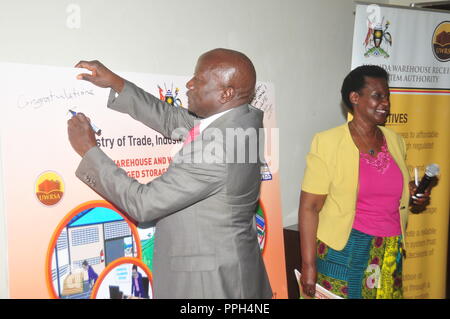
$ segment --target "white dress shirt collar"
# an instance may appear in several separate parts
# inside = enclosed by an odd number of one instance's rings
[[[203,119],[200,122],[200,133],[202,133],[204,129],[205,129],[213,122],[233,109],[229,109],[229,110],[224,111],[213,115]]]

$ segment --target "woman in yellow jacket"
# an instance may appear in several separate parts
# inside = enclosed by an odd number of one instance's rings
[[[299,226],[301,241],[302,267],[301,286],[304,294],[310,297],[314,296],[316,282],[335,294],[344,298],[402,298],[402,247],[407,220],[410,198],[416,187],[411,183],[405,160],[406,148],[402,137],[384,126],[390,109],[388,75],[384,69],[374,65],[358,67],[349,73],[344,80],[341,91],[343,101],[353,114],[353,118],[350,122],[315,135],[306,162],[306,166],[300,199],[299,216]],[[414,204],[423,205],[429,198],[428,190],[421,199],[415,200]]]

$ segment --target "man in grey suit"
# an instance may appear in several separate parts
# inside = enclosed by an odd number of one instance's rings
[[[189,140],[176,155],[165,174],[147,184],[142,184],[131,178],[97,147],[95,137],[88,118],[79,113],[68,121],[68,133],[71,146],[83,158],[76,172],[77,177],[140,224],[152,223],[156,224],[153,272],[155,298],[272,298],[272,292],[257,240],[255,217],[259,197],[261,178],[260,173],[261,159],[253,153],[261,150],[253,145],[259,138],[264,113],[249,105],[254,94],[256,75],[252,62],[243,53],[225,49],[216,49],[202,54],[198,60],[193,78],[187,82],[188,110],[174,107],[160,100],[117,75],[97,61],[81,61],[75,66],[90,70],[92,74],[80,74],[77,78],[89,81],[98,86],[111,89],[108,104],[109,108],[125,113],[167,137],[176,138],[189,130]],[[191,133],[194,126],[199,136]]]

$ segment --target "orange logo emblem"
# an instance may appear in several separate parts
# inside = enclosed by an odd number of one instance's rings
[[[450,21],[444,21],[437,26],[434,32],[433,37],[433,52],[437,60],[444,62],[450,61]]]
[[[56,173],[52,171],[48,171],[41,174],[38,178],[36,182],[36,196],[40,202],[47,206],[51,206],[56,204],[62,199],[64,192],[64,184],[61,176]]]

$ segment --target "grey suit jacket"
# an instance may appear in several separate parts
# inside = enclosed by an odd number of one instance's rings
[[[140,224],[152,222],[156,225],[153,268],[154,298],[272,298],[272,292],[258,244],[255,223],[255,217],[260,191],[260,162],[252,160],[249,141],[258,136],[262,123],[263,113],[247,104],[233,109],[208,126],[214,130],[206,130],[193,142],[183,147],[163,175],[144,185],[131,178],[97,147],[90,149],[83,158],[76,172],[77,177]],[[111,91],[107,107],[127,114],[169,138],[175,128],[191,129],[196,118],[183,109],[174,107],[161,101],[128,81],[118,97]],[[241,128],[249,133],[242,139],[236,138],[232,144],[220,139],[219,132],[224,136],[227,128]],[[243,154],[237,152],[239,148],[248,148],[243,162],[241,156],[240,163],[233,163],[232,159]]]

